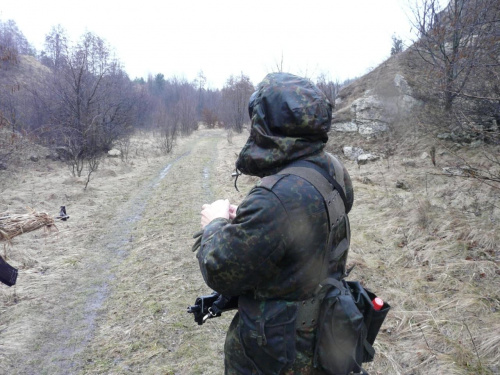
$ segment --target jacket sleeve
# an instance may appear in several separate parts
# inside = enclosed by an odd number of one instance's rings
[[[261,283],[273,279],[279,272],[278,262],[283,258],[288,240],[286,230],[288,223],[287,213],[278,198],[270,191],[264,188],[257,187],[252,190],[239,207],[235,218],[232,223],[225,219],[215,219],[205,227],[200,249],[197,254],[201,271],[207,285],[218,292],[230,296],[240,295],[253,290]]]
[[[345,193],[347,201],[346,204],[346,213],[348,213],[351,211],[354,201],[354,194],[352,181],[348,172],[344,165],[343,167],[344,177]]]

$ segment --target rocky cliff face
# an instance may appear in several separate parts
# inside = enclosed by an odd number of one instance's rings
[[[389,83],[385,83],[384,90],[371,89],[364,91],[359,97],[348,96],[343,99],[341,95],[336,102],[336,108],[341,108],[334,115],[334,119],[332,127],[333,131],[344,132],[356,132],[362,135],[370,136],[388,131],[396,120],[404,116],[410,116],[413,108],[421,105],[421,102],[413,96],[413,91],[407,81],[402,74],[398,72],[393,76]],[[344,100],[350,101],[350,105],[343,105]]]

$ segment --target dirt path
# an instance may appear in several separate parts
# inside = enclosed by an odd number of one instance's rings
[[[192,316],[186,313],[186,307],[194,302],[196,296],[210,292],[202,280],[194,254],[190,250],[193,241],[192,236],[199,228],[199,214],[202,203],[213,201],[214,197],[227,196],[234,200],[242,199],[242,193],[227,194],[220,190],[220,186],[232,187],[230,174],[233,168],[234,158],[226,157],[241,145],[228,145],[224,135],[211,131],[210,136],[201,138],[193,144],[190,153],[171,166],[167,176],[150,196],[142,219],[134,233],[134,245],[127,259],[116,271],[115,293],[106,302],[99,329],[87,353],[85,373],[108,373],[221,374],[223,362],[223,343],[230,316],[213,321],[201,328],[194,324]],[[249,179],[244,187],[249,188]]]

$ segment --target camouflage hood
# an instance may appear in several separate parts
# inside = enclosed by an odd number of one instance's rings
[[[315,154],[323,149],[328,139],[328,132],[331,126],[332,106],[323,93],[309,80],[287,73],[273,73],[267,75],[263,81],[259,84],[256,92],[250,97],[249,112],[252,121],[250,136],[240,153],[236,163],[237,169],[245,174],[262,177],[274,173],[285,165],[289,163]]]

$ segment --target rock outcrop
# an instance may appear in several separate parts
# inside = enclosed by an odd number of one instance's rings
[[[345,121],[346,115],[338,116],[343,119],[332,124],[332,130],[340,132],[356,132],[362,135],[371,136],[388,131],[395,120],[401,116],[408,115],[415,106],[420,105],[420,101],[414,98],[412,90],[408,83],[402,75],[398,73],[394,77],[390,93],[383,95],[372,90],[365,91],[363,95],[351,101],[349,121]],[[340,97],[336,104],[343,103]]]
[[[359,165],[363,165],[380,159],[380,156],[375,155],[370,153],[365,153],[365,152],[362,148],[356,147],[347,146],[343,147],[343,152],[346,157],[351,160],[355,160]]]
[[[120,157],[121,155],[121,151],[117,149],[112,149],[110,150],[109,150],[107,154],[109,158],[110,157]]]

